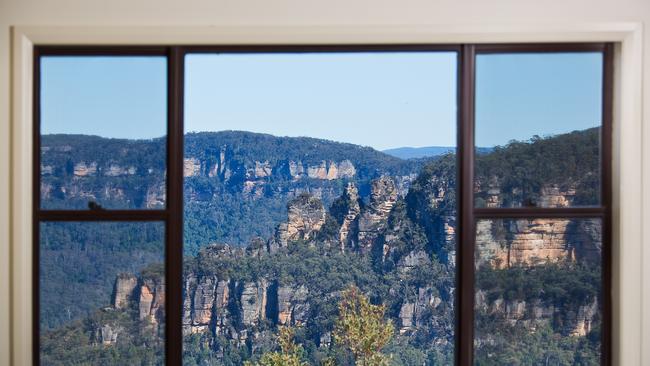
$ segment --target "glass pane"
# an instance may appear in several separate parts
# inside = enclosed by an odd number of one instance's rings
[[[166,57],[137,57],[43,56],[41,62],[41,206],[45,209],[87,209],[96,205],[112,209],[147,209],[164,208],[165,202],[167,101],[166,100]]]
[[[164,223],[75,223],[53,222],[40,224],[40,356],[42,365],[164,365],[164,360],[165,285],[164,276]]]
[[[184,211],[185,215],[184,360],[186,364],[236,364],[277,356],[280,330],[289,329],[306,362],[317,366],[328,360],[340,365],[365,364],[368,360],[350,350],[353,343],[376,336],[371,343],[375,357],[402,365],[451,364],[454,358],[455,219],[456,63],[456,53],[232,54],[203,54],[186,56]],[[355,336],[344,325],[346,320],[361,319],[375,323]],[[344,312],[350,304],[365,304],[364,313]]]
[[[603,59],[602,53],[545,53],[541,54],[485,54],[476,56],[476,151],[475,206],[480,207],[518,207],[522,206],[547,207],[587,206],[600,204],[600,141]]]
[[[602,265],[601,261],[602,241],[602,222],[597,219],[536,219],[532,220],[481,220],[477,222],[476,243],[475,346],[475,365],[600,365],[602,315],[601,308]]]

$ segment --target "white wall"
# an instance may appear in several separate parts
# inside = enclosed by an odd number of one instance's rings
[[[139,26],[147,25],[166,26],[180,25],[203,26],[222,25],[255,26],[334,26],[452,24],[474,25],[580,23],[631,21],[649,23],[650,19],[650,0],[644,0],[317,0],[96,0],[0,0],[0,365],[9,365],[9,341],[10,225],[10,185],[10,26],[44,26],[118,26],[122,25]],[[632,136],[645,141],[643,152],[639,151],[637,164],[643,167],[645,185],[650,185],[650,128],[645,128],[642,136]],[[643,76],[644,94],[643,105],[650,106],[650,56],[643,60]],[[650,308],[650,280],[643,284],[639,281],[639,294],[644,293],[646,297],[645,306]],[[641,277],[650,279],[650,248],[644,252],[647,269]],[[641,355],[628,355],[626,365],[641,365]],[[637,330],[640,340],[642,329],[650,329],[650,319],[645,318]],[[650,36],[644,38],[644,50],[650,50]],[[646,194],[643,198],[646,209],[650,207],[650,195]],[[645,354],[644,361],[650,366],[650,354]],[[645,344],[650,352],[649,339],[641,339]],[[646,115],[644,125],[649,126],[650,117]],[[650,237],[650,229],[646,229],[645,239]],[[633,212],[626,215],[638,215],[642,212]],[[649,225],[648,219],[642,218]]]

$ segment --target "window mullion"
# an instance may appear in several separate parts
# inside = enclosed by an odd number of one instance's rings
[[[183,122],[182,118],[183,110],[182,101],[183,89],[183,51],[178,47],[170,47],[168,57],[168,179],[168,200],[169,214],[167,218],[165,265],[166,295],[166,330],[165,335],[166,365],[182,365],[182,285],[183,241],[183,205],[182,201],[183,191]]]
[[[459,234],[457,238],[457,278],[459,289],[457,297],[458,306],[457,315],[456,351],[456,361],[458,366],[469,366],[473,364],[474,290],[474,225],[473,208],[474,140],[474,66],[475,54],[473,45],[464,45],[461,52],[460,60],[460,91],[458,129],[458,189],[460,193],[460,198],[458,202],[458,214],[460,226]]]

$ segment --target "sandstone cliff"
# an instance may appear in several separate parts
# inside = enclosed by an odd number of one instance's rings
[[[392,179],[383,175],[378,179],[373,181],[371,188],[370,201],[367,207],[362,213],[359,219],[358,228],[359,233],[358,246],[363,252],[369,252],[383,229],[390,213],[398,198],[398,192]]]
[[[506,268],[519,265],[535,265],[547,263],[586,261],[592,263],[600,262],[602,236],[600,230],[601,226],[599,220],[527,219],[519,220],[478,220],[477,227],[476,245],[477,249],[476,262],[478,266],[486,264],[496,268]]]
[[[279,325],[306,327],[319,347],[331,347],[331,323],[319,323],[324,311],[333,311],[340,288],[322,289],[339,274],[326,272],[330,279],[311,278],[299,262],[288,260],[293,247],[308,247],[320,253],[322,260],[336,253],[343,255],[331,263],[369,261],[375,265],[369,271],[386,282],[388,292],[382,300],[391,304],[388,315],[394,318],[400,335],[413,340],[425,333],[436,347],[453,347],[455,277],[453,251],[446,252],[455,242],[454,222],[448,213],[450,183],[431,175],[417,181],[411,194],[401,199],[392,178],[384,176],[372,181],[368,203],[364,204],[354,183],[348,183],[341,196],[328,210],[317,197],[304,193],[289,202],[285,221],[277,226],[275,234],[266,241],[257,237],[245,250],[222,244],[206,246],[193,261],[184,277],[183,331],[186,336],[221,337],[234,347],[244,347],[253,353],[272,338],[270,330]],[[521,265],[533,266],[558,261],[580,262],[597,260],[599,253],[599,224],[591,221],[551,220],[536,219],[509,222],[481,221],[477,228],[478,265],[487,265],[495,270]],[[510,326],[522,326],[532,331],[541,325],[553,325],[563,334],[576,337],[588,334],[599,321],[599,305],[595,298],[569,306],[540,297],[523,299],[498,297],[479,289],[476,294],[477,311]],[[164,320],[164,285],[161,278],[120,275],[116,280],[112,305],[115,310],[136,309],[139,319],[155,327]],[[97,328],[98,342],[109,345],[119,342],[119,324],[106,323]],[[411,205],[425,206],[425,213],[414,214]],[[239,266],[251,269],[251,273],[234,271]],[[223,352],[224,343],[208,346]],[[427,236],[444,234],[433,242]],[[429,228],[425,227],[428,218],[434,218]]]

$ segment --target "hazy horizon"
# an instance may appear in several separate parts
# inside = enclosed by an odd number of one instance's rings
[[[363,145],[352,143],[311,136],[282,136],[269,133],[258,132],[242,130],[222,130],[218,131],[186,131],[184,135],[194,134],[209,133],[234,132],[249,133],[265,135],[269,135],[278,138],[308,138],[329,141],[329,142],[349,144],[365,147],[369,147],[382,152],[401,149],[411,149],[442,148],[456,148],[456,145],[439,145],[417,146],[400,146],[390,147],[383,149],[377,149],[372,146]],[[163,138],[166,138],[166,135],[156,137],[135,139],[129,138],[109,137],[97,135],[74,133],[45,133],[40,136],[51,136],[62,135],[96,137],[101,138],[134,141],[151,141]],[[599,125],[580,130],[575,130],[552,135],[539,136],[545,138],[553,137],[559,135],[578,131],[582,131],[593,128],[599,128]],[[503,145],[489,146],[476,146],[477,149],[491,148],[499,146],[504,146],[513,141],[526,142],[530,140],[533,136],[531,138],[524,140],[512,140]]]

